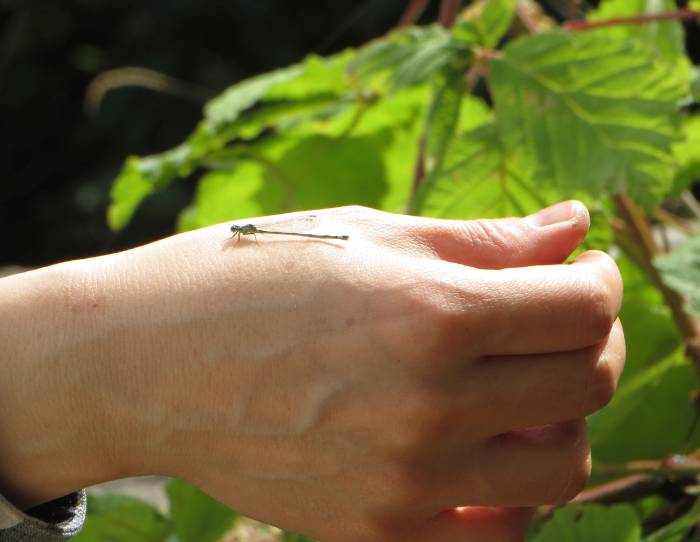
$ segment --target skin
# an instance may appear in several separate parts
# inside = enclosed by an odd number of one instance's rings
[[[464,222],[415,218],[354,207],[317,211],[318,233],[348,234],[348,241],[258,235],[232,240],[229,223],[174,236],[130,251],[45,268],[0,280],[0,339],[5,352],[0,390],[0,492],[26,507],[102,481],[148,473],[185,478],[246,515],[328,542],[522,541],[534,505],[566,502],[581,490],[590,472],[590,454],[584,419],[610,401],[624,363],[624,338],[617,316],[623,289],[615,263],[603,252],[587,251],[570,264],[561,263],[580,244],[589,226],[588,212],[579,202],[565,202],[528,218]],[[271,229],[281,220],[290,231],[308,212],[246,221]]]

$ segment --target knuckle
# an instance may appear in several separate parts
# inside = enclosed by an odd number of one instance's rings
[[[405,314],[412,314],[409,318],[404,319],[401,344],[405,347],[409,346],[413,356],[420,361],[420,365],[427,372],[434,374],[442,368],[446,368],[452,358],[451,354],[454,350],[459,339],[463,334],[465,325],[464,310],[462,304],[456,293],[450,287],[432,282],[432,290],[416,292],[407,299]]]
[[[552,478],[551,495],[551,504],[560,504],[570,501],[584,489],[590,477],[591,471],[591,454],[585,424],[570,425],[564,432],[562,446],[564,455],[560,463],[560,473]]]
[[[506,254],[518,248],[513,246],[513,232],[507,228],[508,221],[504,220],[493,220],[483,219],[464,222],[463,227],[466,239],[472,245],[487,247],[492,251],[498,254]]]
[[[590,477],[591,471],[591,465],[590,454],[588,453],[583,457],[576,456],[570,468],[568,480],[558,499],[558,503],[568,502],[577,496],[585,487]]]
[[[401,511],[416,504],[424,501],[429,490],[430,483],[427,477],[418,466],[403,462],[397,462],[390,465],[385,465],[381,472],[376,476],[375,482],[378,486],[378,493],[380,497],[380,508],[386,512],[393,513]]]
[[[390,536],[384,524],[373,518],[364,519],[356,530],[359,537],[355,539],[370,542],[390,542],[391,540]]]
[[[353,542],[361,541],[364,542],[406,542],[408,538],[408,531],[405,525],[395,525],[396,520],[392,521],[388,520],[369,517],[361,523],[358,531],[359,537],[355,538]]]
[[[587,283],[584,287],[584,294],[581,307],[582,317],[587,332],[593,340],[601,340],[608,336],[617,317],[617,310],[616,305],[613,301],[612,293],[603,281],[589,279]]]
[[[399,421],[396,425],[396,434],[398,446],[401,452],[408,457],[419,454],[436,443],[455,426],[458,415],[455,408],[446,404],[447,401],[440,397],[437,392],[429,390],[423,390],[410,394],[402,403]]]
[[[591,404],[591,412],[594,412],[606,406],[612,399],[617,388],[618,374],[607,356],[604,352],[601,356],[593,370],[591,385],[589,387],[589,393]]]

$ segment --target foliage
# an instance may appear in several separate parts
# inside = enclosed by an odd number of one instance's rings
[[[621,314],[629,347],[627,368],[612,404],[589,418],[596,484],[631,470],[642,459],[649,472],[665,466],[672,455],[695,452],[700,440],[693,392],[698,386],[696,369],[686,347],[697,343],[691,315],[700,316],[700,237],[652,262],[657,251],[649,224],[671,215],[671,224],[684,223],[688,214],[672,217],[667,204],[700,177],[700,115],[692,112],[699,78],[684,49],[684,29],[678,20],[648,20],[646,24],[605,26],[569,31],[560,26],[526,34],[514,21],[516,2],[512,0],[477,1],[462,13],[451,30],[435,25],[398,30],[361,48],[325,58],[311,56],[296,65],[238,83],[207,104],[204,117],[190,137],[177,148],[155,156],[129,158],[113,188],[109,219],[112,228],[123,228],[145,197],[164,190],[177,179],[197,178],[195,201],[180,215],[179,228],[183,230],[245,217],[346,204],[362,204],[391,211],[457,219],[522,215],[562,199],[578,197],[593,210],[594,226],[588,244],[614,252],[627,288]],[[683,540],[700,515],[691,490],[696,479],[676,476],[668,468],[662,475],[675,492],[613,506],[593,504],[567,506],[535,521],[531,539],[537,542],[576,540]],[[191,487],[171,485],[171,517],[149,514],[133,503],[123,505],[132,514],[143,514],[145,523],[189,541],[197,531],[199,540],[232,521],[223,508],[201,502]],[[605,0],[588,16],[590,23],[675,9],[671,0]],[[91,536],[111,517],[108,506],[95,510],[83,537]],[[662,511],[671,514],[663,525],[651,520]],[[287,532],[284,540],[305,540]],[[686,308],[674,290],[690,301]]]
[[[167,516],[151,505],[138,499],[114,495],[90,496],[88,506],[90,513],[83,529],[73,540],[77,542],[110,542],[114,541],[145,542],[215,542],[233,527],[237,517],[236,513],[205,494],[195,486],[179,480],[172,480],[168,483],[167,490],[170,510]]]
[[[656,264],[666,283],[685,296],[688,301],[688,308],[695,316],[700,317],[700,236],[695,236],[684,245],[671,253],[656,258]]]

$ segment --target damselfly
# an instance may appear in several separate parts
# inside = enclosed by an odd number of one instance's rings
[[[233,237],[239,240],[241,236],[261,234],[266,234],[292,236],[297,236],[320,239],[350,240],[348,235],[336,235],[320,234],[306,233],[294,231],[270,230],[265,228],[261,228],[253,224],[237,225],[233,224],[229,229],[233,233]],[[314,221],[315,217],[308,217],[305,221],[310,220]]]

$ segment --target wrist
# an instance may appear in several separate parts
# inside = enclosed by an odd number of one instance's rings
[[[104,292],[93,274],[93,260],[84,260],[49,267],[0,279],[0,339],[4,352],[0,364],[0,492],[22,509],[54,499],[86,486],[112,479],[132,475],[115,445],[120,417],[109,400],[115,389],[109,390],[108,366],[114,362],[106,345],[112,334],[99,314],[104,308]]]

